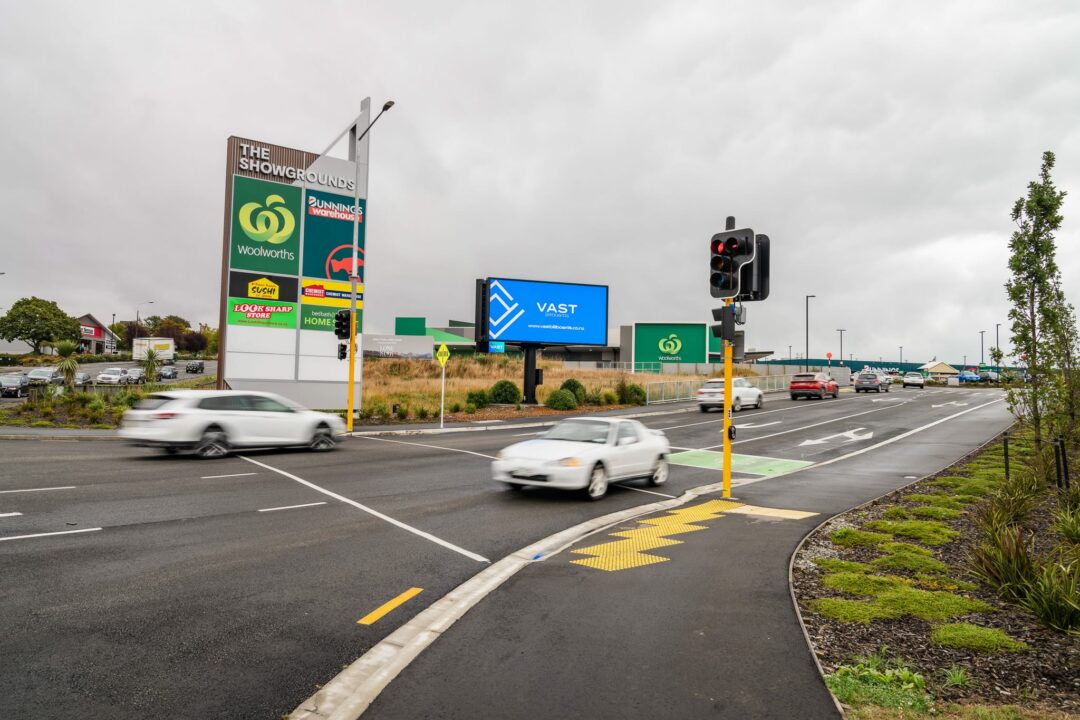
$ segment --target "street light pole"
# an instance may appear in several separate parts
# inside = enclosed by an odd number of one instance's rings
[[[134,330],[135,337],[139,337],[140,323],[140,319],[139,310],[142,304],[154,304],[154,301],[145,301],[136,304],[136,313],[135,332]],[[134,349],[133,344],[134,337],[132,340],[132,350]]]
[[[900,365],[902,366],[903,364],[903,346],[899,346],[900,358]],[[902,367],[900,368],[902,372]]]
[[[839,353],[840,363],[843,364],[843,333],[846,332],[846,329],[837,329],[837,331],[840,335],[839,334],[840,344]]]
[[[1000,355],[1000,343],[999,334],[1001,323],[996,323],[995,332],[995,347]],[[999,363],[996,369],[999,373],[1001,368]]]
[[[980,338],[980,366],[984,365],[984,338],[985,330],[979,330]]]
[[[806,350],[804,368],[804,372],[809,372],[809,299],[817,296],[815,295],[805,295],[806,309]]]

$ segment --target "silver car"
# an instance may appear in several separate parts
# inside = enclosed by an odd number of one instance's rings
[[[128,373],[124,368],[107,368],[96,376],[96,382],[99,384],[106,384],[123,385],[129,383]]]
[[[912,387],[917,387],[921,389],[925,387],[925,379],[922,374],[915,372],[907,372],[902,378],[902,382],[903,388]]]
[[[889,392],[892,381],[892,379],[883,373],[863,371],[859,373],[855,381],[855,392]]]

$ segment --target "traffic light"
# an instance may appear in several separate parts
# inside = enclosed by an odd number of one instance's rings
[[[339,360],[343,360],[347,359],[348,353],[348,348],[346,343],[339,343],[337,356]]]
[[[728,342],[734,342],[736,333],[735,327],[736,323],[736,309],[734,305],[728,305],[720,308],[716,308],[712,310],[713,319],[719,323],[710,327],[714,336]]]
[[[338,339],[346,339],[350,337],[351,331],[351,311],[344,309],[337,311],[335,318],[335,334]]]
[[[753,261],[755,248],[755,236],[752,229],[745,228],[736,230],[726,230],[712,236],[710,246],[711,253],[710,264],[710,292],[714,298],[735,298],[740,295],[743,275],[743,266]]]
[[[755,240],[755,248],[753,260],[748,266],[744,264],[744,269],[748,268],[749,272],[743,274],[744,280],[749,274],[749,284],[744,284],[742,288],[738,299],[742,301],[758,301],[765,300],[769,294],[769,277],[770,241],[767,235],[756,235]]]

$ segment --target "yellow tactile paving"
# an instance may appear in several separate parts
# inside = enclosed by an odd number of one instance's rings
[[[787,519],[803,519],[817,515],[817,513],[802,511],[760,507],[745,505],[727,512],[733,514],[740,514]]]
[[[607,571],[618,571],[667,561],[669,558],[646,553],[647,551],[683,543],[679,540],[673,540],[670,536],[707,529],[707,526],[692,524],[696,522],[715,519],[743,505],[727,501],[713,500],[701,504],[672,511],[663,516],[643,520],[641,528],[616,532],[610,535],[623,539],[571,551],[576,554],[593,556],[586,559],[573,560],[572,563]]]

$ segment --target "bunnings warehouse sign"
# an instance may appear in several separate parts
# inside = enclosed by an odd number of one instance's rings
[[[335,312],[352,306],[352,277],[357,275],[357,332],[361,334],[365,263],[368,138],[355,145],[350,161],[233,136],[228,139],[225,193],[226,220],[224,225],[219,354],[221,379],[234,389],[258,389],[279,392],[312,408],[344,408],[348,378],[348,364],[337,360],[337,340],[333,333]],[[365,100],[355,126],[362,130],[370,121],[369,100]],[[354,232],[358,250],[354,261]]]
[[[642,363],[707,363],[707,326],[703,323],[636,323],[634,327],[633,346],[633,361],[636,365]]]

